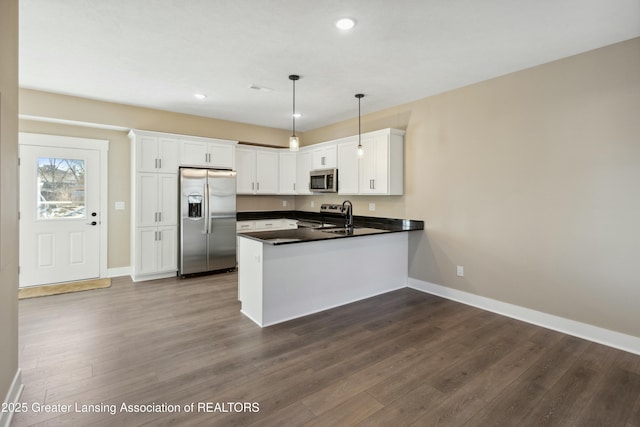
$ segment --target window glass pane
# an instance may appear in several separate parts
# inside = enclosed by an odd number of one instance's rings
[[[75,218],[85,218],[85,161],[78,159],[67,159],[42,157],[37,160],[38,177],[37,181],[38,189],[38,219]]]

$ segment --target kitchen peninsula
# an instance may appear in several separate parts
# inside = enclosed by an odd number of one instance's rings
[[[366,217],[354,217],[355,226],[347,228],[338,222],[321,223],[319,227],[311,227],[253,232],[242,232],[238,234],[238,282],[242,313],[262,327],[268,326],[384,293],[406,286],[408,274],[408,240],[410,231],[424,229],[424,223],[420,221]],[[285,216],[289,219],[299,219],[300,223],[312,221],[307,213],[288,212]]]

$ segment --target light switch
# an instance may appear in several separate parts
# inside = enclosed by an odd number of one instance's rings
[[[125,202],[123,201],[116,201],[115,204],[115,210],[125,210]]]

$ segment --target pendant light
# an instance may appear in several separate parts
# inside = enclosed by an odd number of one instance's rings
[[[362,145],[361,138],[361,106],[360,108],[361,99],[366,95],[362,94],[356,94],[355,96],[358,100],[358,139],[357,154],[358,158],[362,158],[364,155],[364,149]]]
[[[299,151],[299,139],[295,133],[295,118],[296,114],[295,109],[295,82],[301,78],[297,75],[289,75],[289,79],[293,82],[293,109],[292,118],[293,122],[292,129],[292,135],[289,139],[289,151]]]

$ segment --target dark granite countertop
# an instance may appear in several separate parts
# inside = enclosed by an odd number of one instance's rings
[[[424,222],[413,220],[359,216],[354,216],[354,227],[348,230],[341,226],[344,224],[344,217],[333,214],[324,214],[302,211],[270,211],[266,212],[237,212],[237,221],[244,221],[268,219],[295,219],[299,221],[321,223],[325,224],[325,228],[304,228],[281,230],[274,230],[238,233],[240,235],[274,245],[297,243],[381,234],[392,232],[403,232],[424,229]]]

